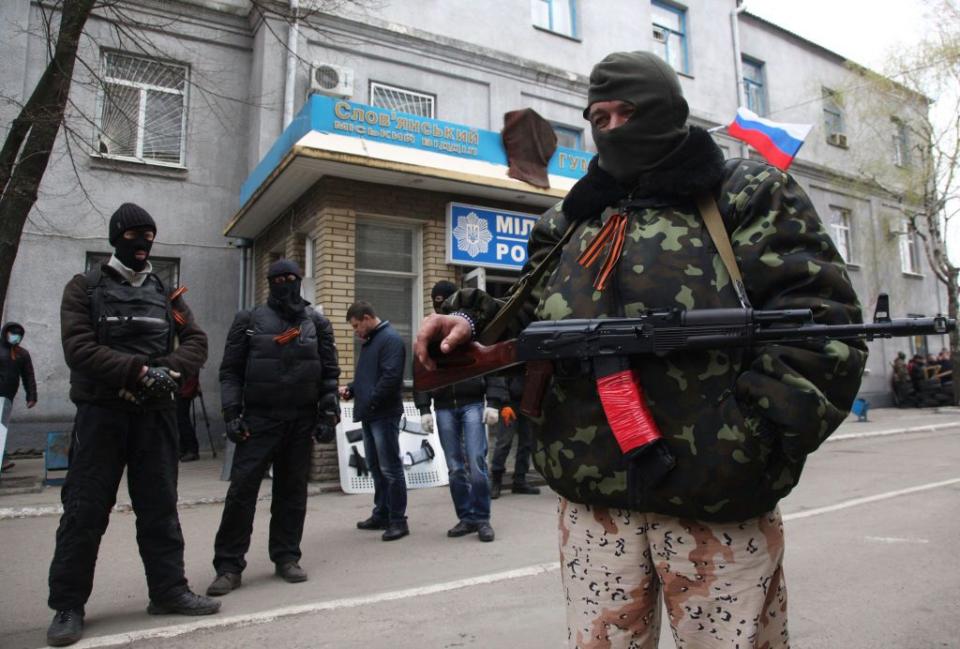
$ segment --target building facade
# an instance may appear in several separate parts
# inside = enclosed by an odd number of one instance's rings
[[[226,331],[236,309],[265,299],[265,267],[279,255],[294,258],[306,269],[305,294],[334,322],[345,380],[352,376],[355,343],[344,313],[354,299],[367,299],[411,342],[429,305],[428,290],[439,279],[484,285],[492,292],[504,291],[524,259],[523,235],[537,214],[559,201],[583,171],[595,148],[582,115],[591,66],[613,50],[656,51],[678,70],[694,123],[708,128],[729,124],[741,104],[775,120],[815,124],[791,171],[805,188],[847,259],[868,318],[878,293],[889,292],[893,315],[933,315],[947,303],[917,246],[901,228],[904,207],[860,173],[856,155],[877,143],[859,135],[858,71],[837,55],[738,9],[736,0],[604,2],[602,10],[583,0],[497,0],[485,3],[397,0],[358,4],[329,15],[302,0],[299,20],[289,21],[288,3],[238,0],[145,1],[126,2],[122,16],[99,14],[90,19],[80,53],[91,69],[79,68],[62,153],[52,161],[22,242],[4,315],[25,323],[41,386],[41,407],[14,417],[56,421],[73,417],[59,342],[58,303],[63,284],[109,247],[104,236],[109,215],[122,201],[136,201],[156,217],[160,231],[154,253],[170,282],[189,286],[188,300],[210,337],[211,357],[202,376],[209,412],[219,412],[216,377]],[[12,54],[0,62],[0,83],[6,96],[26,98],[45,65],[43,3],[13,0],[0,4],[0,21]],[[553,125],[561,146],[550,165],[549,190],[509,178],[499,135],[505,112],[531,107]],[[888,403],[890,365],[897,351],[938,351],[945,341],[934,338],[874,342],[861,394],[876,404]],[[729,157],[751,154],[721,130],[715,138]],[[891,120],[890,161],[895,165],[896,127]],[[117,30],[124,15],[137,27]],[[5,124],[16,113],[2,107]]]

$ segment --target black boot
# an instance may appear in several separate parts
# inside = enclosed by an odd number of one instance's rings
[[[499,473],[492,473],[491,476],[490,499],[498,499],[501,494],[502,480],[503,474],[498,472]]]
[[[381,537],[383,541],[393,541],[408,535],[409,531],[408,524],[405,522],[390,522]]]
[[[47,635],[47,644],[57,647],[70,645],[81,639],[83,632],[84,609],[72,609],[58,610],[48,628]]]

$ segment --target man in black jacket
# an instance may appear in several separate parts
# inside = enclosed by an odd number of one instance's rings
[[[405,513],[407,500],[405,476],[399,448],[399,423],[403,413],[402,392],[406,351],[402,340],[388,321],[382,321],[368,302],[357,301],[348,308],[346,317],[358,338],[362,341],[353,382],[339,390],[342,399],[354,399],[353,420],[362,422],[365,461],[373,478],[375,490],[373,511],[370,517],[356,524],[360,530],[383,530],[382,541],[396,540],[409,534]]]
[[[259,487],[271,462],[273,469],[269,554],[278,576],[290,583],[305,582],[308,574],[299,566],[313,435],[325,440],[331,437],[338,418],[337,385],[340,372],[332,324],[313,309],[300,295],[302,272],[295,262],[281,258],[268,267],[269,297],[267,304],[238,312],[228,334],[219,376],[226,434],[236,447],[221,523],[215,539],[214,567],[217,575],[206,591],[210,596],[222,596],[240,586],[251,535]]]
[[[108,262],[70,280],[64,290],[61,307],[61,330],[65,361],[70,369],[70,399],[78,406],[70,450],[70,467],[61,494],[64,510],[56,536],[56,548],[50,568],[48,605],[57,612],[46,634],[49,645],[62,646],[74,643],[82,636],[85,604],[91,593],[99,545],[125,469],[136,521],[137,542],[146,573],[150,601],[148,614],[206,615],[218,612],[220,603],[189,591],[184,570],[184,544],[177,509],[178,438],[174,397],[181,375],[197,373],[207,358],[207,336],[196,323],[179,290],[170,294],[153,272],[148,258],[156,232],[156,222],[143,208],[126,202],[110,217],[109,240],[116,250]]]
[[[33,408],[37,402],[37,390],[33,366],[29,352],[21,345],[25,332],[24,327],[17,322],[7,322],[0,331],[0,400],[6,400],[10,403],[3,404],[2,408],[3,426],[8,421],[12,403],[22,381],[26,394],[27,408]],[[2,470],[6,470],[12,467],[13,463],[7,463],[5,451]]]
[[[421,421],[424,432],[433,433],[434,419],[430,411],[432,400],[436,413],[436,425],[448,468],[450,490],[458,520],[457,524],[446,533],[450,537],[460,537],[476,532],[482,542],[492,542],[496,536],[490,523],[491,503],[491,492],[486,459],[488,448],[486,426],[497,424],[500,400],[506,397],[504,379],[496,377],[477,377],[431,392],[418,392],[414,394],[414,401],[421,414]],[[435,313],[442,313],[441,307],[446,299],[456,291],[456,286],[448,281],[440,281],[430,290]]]

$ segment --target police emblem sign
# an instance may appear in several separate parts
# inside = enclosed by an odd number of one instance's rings
[[[539,215],[504,210],[500,210],[460,203],[452,202],[447,205],[447,251],[446,260],[448,264],[511,270],[521,270],[527,258],[527,241]]]

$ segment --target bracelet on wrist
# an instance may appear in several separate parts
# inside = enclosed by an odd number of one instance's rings
[[[470,331],[471,335],[470,340],[475,340],[477,335],[476,328],[476,323],[472,316],[465,312],[461,311],[457,311],[450,314],[450,315],[455,316],[462,318],[466,320],[470,327]]]

